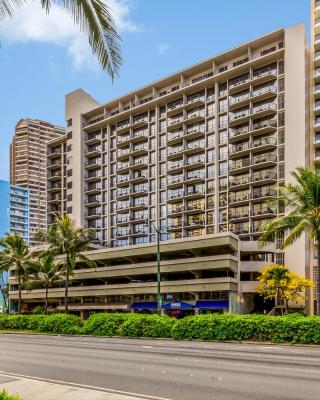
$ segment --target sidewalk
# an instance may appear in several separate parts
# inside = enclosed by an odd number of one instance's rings
[[[22,400],[144,400],[148,397],[138,397],[113,393],[109,393],[106,391],[93,390],[70,385],[56,383],[32,379],[0,374],[0,392],[5,388],[11,395],[16,394],[20,395]]]

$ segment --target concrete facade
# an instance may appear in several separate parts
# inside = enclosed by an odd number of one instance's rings
[[[269,200],[276,196],[279,187],[292,181],[291,171],[299,165],[309,165],[312,146],[309,137],[309,58],[304,25],[298,25],[291,28],[278,30],[192,66],[105,104],[100,105],[81,89],[66,95],[67,134],[49,143],[48,182],[49,223],[53,222],[55,212],[66,212],[75,220],[77,225],[95,229],[97,233],[95,242],[101,249],[103,256],[96,271],[77,271],[69,294],[75,301],[74,310],[114,309],[115,299],[108,296],[120,296],[116,307],[127,310],[138,300],[133,296],[144,296],[145,301],[154,301],[156,282],[154,252],[156,235],[152,227],[144,224],[146,218],[163,230],[161,248],[171,245],[178,248],[175,258],[162,259],[163,296],[175,297],[178,302],[186,299],[195,307],[197,300],[208,300],[219,296],[228,301],[228,310],[248,312],[262,307],[255,293],[259,271],[266,265],[274,262],[283,263],[300,274],[310,276],[310,242],[304,237],[284,252],[278,250],[281,239],[271,248],[259,250],[257,244],[263,223],[285,213],[284,208],[271,206]],[[218,240],[223,234],[239,243],[233,249],[222,247],[219,251],[225,255],[223,260],[205,259],[206,247],[191,256],[196,258],[186,266],[184,252],[190,252],[189,245],[207,240]],[[62,289],[50,290],[54,307],[62,307]],[[44,294],[40,291],[24,294],[26,302],[40,301]],[[307,295],[306,309],[312,313],[313,293]],[[139,248],[143,252],[142,259],[134,256]],[[115,268],[119,261],[115,255],[119,255],[123,269]],[[223,272],[213,271],[217,263]],[[86,298],[95,303],[92,309]],[[171,264],[177,270],[167,271]],[[143,264],[149,260],[154,266]],[[89,257],[97,257],[93,251]]]
[[[46,193],[47,185],[47,142],[52,139],[65,133],[64,128],[59,127],[44,121],[27,119],[22,119],[17,123],[14,136],[10,148],[10,183],[22,187],[29,189],[30,203],[30,244],[34,246],[34,234],[41,230],[45,230],[47,225],[47,197]]]

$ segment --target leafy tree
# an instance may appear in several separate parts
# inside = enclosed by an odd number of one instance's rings
[[[306,233],[316,242],[317,248],[317,257],[318,273],[316,282],[317,290],[317,313],[320,314],[320,168],[318,164],[313,168],[299,167],[291,173],[297,183],[290,183],[283,187],[279,188],[279,196],[276,200],[277,203],[285,206],[286,215],[274,219],[267,223],[263,224],[262,229],[265,233],[259,238],[262,245],[275,241],[279,237],[283,236],[284,240],[279,249],[284,249],[292,244],[304,234],[302,233]]]
[[[263,268],[259,277],[259,285],[257,290],[261,295],[267,299],[278,299],[288,310],[288,301],[295,301],[298,305],[304,298],[303,293],[305,289],[310,288],[313,286],[312,282],[298,274],[290,271],[288,268],[282,265],[270,265]]]
[[[90,267],[96,266],[96,263],[82,254],[82,252],[88,250],[90,239],[94,237],[94,231],[89,229],[77,228],[74,223],[68,215],[56,216],[55,223],[49,226],[47,232],[40,232],[36,234],[35,239],[40,242],[44,242],[49,245],[48,250],[53,256],[57,257],[57,264],[65,271],[65,313],[68,313],[68,293],[70,281],[70,276],[74,274],[75,267],[77,262],[80,262]]]
[[[28,268],[32,265],[33,261],[32,259],[33,257],[32,253],[29,249],[28,245],[20,235],[16,233],[12,233],[7,235],[0,241],[0,245],[4,247],[1,253],[2,256],[0,262],[1,268],[5,268],[7,269],[11,268],[15,271],[15,275],[18,281],[18,290],[19,294],[18,305],[18,313],[21,314],[21,292],[24,281],[28,279]]]
[[[75,24],[79,26],[81,31],[86,34],[93,53],[104,70],[111,76],[112,80],[118,75],[119,68],[122,62],[120,48],[120,37],[116,30],[114,21],[109,8],[104,0],[41,0],[42,7],[48,14],[53,4],[59,5],[67,11],[71,16]],[[5,17],[12,16],[17,8],[25,4],[26,0],[0,0],[0,23]]]
[[[47,252],[40,254],[38,261],[35,262],[30,269],[31,286],[39,285],[45,288],[45,300],[44,313],[47,314],[48,304],[48,294],[49,288],[54,286],[56,284],[65,281],[65,271],[59,263],[54,262],[54,256],[52,252],[45,251]]]

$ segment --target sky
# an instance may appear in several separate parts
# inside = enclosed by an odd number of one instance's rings
[[[104,102],[221,52],[261,35],[282,27],[289,27],[298,23],[305,22],[309,34],[309,0],[105,0],[110,7],[122,38],[122,50],[123,64],[120,70],[120,76],[112,83],[110,78],[99,66],[90,51],[86,38],[73,23],[68,14],[58,6],[54,6],[48,16],[40,7],[40,0],[30,1],[17,11],[13,17],[0,22],[0,179],[9,179],[9,147],[16,124],[20,119],[26,117],[44,120],[64,126],[64,97],[68,93],[81,87],[99,102]]]

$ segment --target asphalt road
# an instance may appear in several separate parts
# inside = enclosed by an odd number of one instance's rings
[[[67,337],[0,334],[0,371],[110,389],[174,400],[272,400],[276,399],[287,400],[315,400],[320,398],[320,347],[281,346],[248,344],[190,342],[177,342],[162,340],[142,340],[115,338]]]

